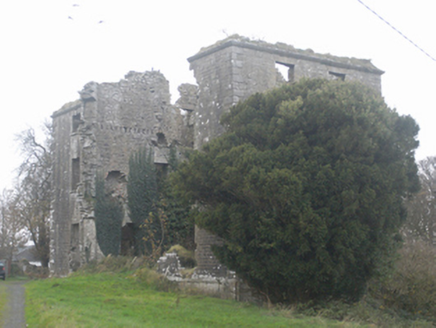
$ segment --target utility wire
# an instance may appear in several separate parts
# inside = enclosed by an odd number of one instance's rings
[[[431,59],[436,62],[436,59],[430,55],[430,54],[425,51],[415,43],[407,37],[400,31],[383,18],[377,13],[360,0],[356,0],[360,3],[375,15],[381,20],[389,26],[395,31],[399,34],[405,39]]]

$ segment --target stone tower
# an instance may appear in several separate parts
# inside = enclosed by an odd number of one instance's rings
[[[286,83],[292,83],[304,77],[349,80],[356,80],[368,85],[381,92],[381,76],[383,72],[366,60],[317,54],[310,50],[299,50],[284,44],[274,44],[233,36],[204,49],[188,59],[198,85],[182,84],[179,88],[181,97],[173,106],[170,102],[169,83],[161,73],[155,71],[142,73],[130,72],[118,83],[88,83],[80,93],[78,101],[67,104],[53,114],[54,142],[54,195],[50,239],[50,270],[53,275],[63,276],[91,259],[98,259],[102,254],[96,239],[93,205],[95,176],[98,171],[104,173],[113,196],[125,203],[129,156],[144,145],[154,150],[155,165],[166,165],[169,146],[174,144],[199,149],[207,142],[223,133],[224,129],[219,123],[221,116],[239,101],[247,99],[252,94],[265,91]],[[211,251],[211,245],[221,243],[219,239],[203,230],[196,228],[197,274],[215,277],[228,275],[227,269],[218,262]],[[126,214],[123,224],[123,234],[128,236],[130,220]]]
[[[103,173],[114,197],[118,198],[122,203],[126,204],[126,180],[129,158],[132,153],[145,146],[154,150],[155,165],[166,165],[168,151],[171,144],[183,144],[182,140],[187,140],[184,121],[187,116],[182,116],[179,109],[170,103],[169,83],[161,73],[155,71],[143,73],[130,72],[119,83],[88,83],[80,93],[80,99],[63,107],[52,115],[55,141],[54,158],[54,194],[51,233],[50,271],[54,275],[62,276],[90,260],[100,258],[102,254],[97,243],[93,207],[93,198],[95,194],[95,177],[97,172]],[[123,232],[127,235],[130,221],[126,213],[123,224]]]
[[[302,78],[313,78],[340,79],[348,81],[357,80],[381,92],[381,76],[383,72],[372,65],[370,61],[352,58],[347,58],[317,54],[310,50],[298,50],[293,47],[282,43],[272,44],[260,41],[254,41],[238,36],[233,36],[201,50],[195,55],[188,59],[198,85],[198,101],[195,113],[194,136],[194,149],[201,149],[202,145],[224,132],[223,128],[219,123],[221,117],[231,106],[257,92],[262,92],[279,86],[285,83],[293,83]],[[196,228],[196,244],[197,270],[199,275],[220,276],[227,275],[227,270],[216,259],[211,250],[211,244],[219,244],[221,240],[201,229]]]

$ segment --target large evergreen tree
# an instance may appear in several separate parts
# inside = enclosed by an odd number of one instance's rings
[[[418,189],[414,151],[418,144],[416,137],[419,128],[411,117],[401,116],[394,110],[388,108],[381,97],[373,90],[357,83],[347,83],[341,81],[305,80],[264,94],[256,94],[234,107],[221,120],[227,132],[206,145],[201,152],[193,153],[189,162],[181,165],[176,177],[177,188],[201,209],[196,213],[196,224],[223,238],[224,245],[213,250],[222,262],[273,301],[282,302],[331,297],[358,297],[381,262],[396,246],[399,229],[406,216],[402,199]]]

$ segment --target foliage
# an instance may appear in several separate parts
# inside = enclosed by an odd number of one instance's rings
[[[135,236],[135,255],[144,254],[154,257],[160,256],[164,247],[180,244],[190,249],[194,249],[194,222],[189,218],[190,205],[177,194],[167,176],[169,172],[177,170],[178,162],[175,152],[175,148],[171,146],[168,160],[169,168],[157,170],[154,163],[151,150],[142,149],[132,155],[129,162],[128,197],[128,203]]]
[[[198,204],[195,223],[224,239],[224,245],[213,249],[219,260],[273,302],[289,302],[332,297],[354,299],[362,295],[367,282],[398,243],[398,231],[407,216],[401,200],[419,188],[413,151],[418,145],[416,138],[418,127],[412,117],[402,116],[387,107],[382,98],[371,89],[357,83],[347,83],[340,81],[305,80],[264,94],[256,94],[232,108],[222,120],[228,132],[206,145],[201,152],[195,152],[188,163],[182,164],[175,178],[177,189],[192,202]]]
[[[43,266],[47,268],[49,260],[49,222],[51,209],[52,191],[52,182],[53,152],[52,147],[53,143],[52,128],[51,123],[45,122],[44,129],[45,138],[43,142],[38,141],[35,132],[32,128],[27,129],[17,136],[23,158],[23,161],[18,170],[19,174],[15,193],[19,196],[17,205],[19,209],[19,214],[26,229],[29,231],[31,240],[34,244],[39,257]]]
[[[159,199],[157,183],[156,170],[153,159],[152,150],[148,150],[144,148],[135,153],[130,157],[129,164],[129,171],[127,188],[128,194],[128,205],[130,213],[130,217],[133,223],[135,255],[147,254],[152,255],[159,251],[163,240],[164,226],[164,217],[162,213],[158,211],[157,205]]]
[[[418,240],[408,239],[399,252],[399,258],[396,263],[394,270],[387,275],[375,280],[370,286],[370,294],[375,297],[383,301],[383,306],[387,308],[392,308],[412,316],[420,315],[430,318],[436,323],[436,248],[427,242]]]
[[[19,201],[19,195],[10,190],[5,189],[0,196],[0,259],[5,259],[12,260],[13,256],[21,246],[22,248],[28,240],[28,234],[23,229],[24,223],[20,214]]]
[[[176,154],[176,147],[172,146],[169,150],[168,163],[168,168],[166,168],[164,173],[157,176],[159,195],[159,200],[158,207],[164,218],[165,224],[165,237],[164,244],[165,248],[179,244],[188,249],[193,250],[195,249],[194,237],[194,223],[190,215],[191,205],[179,195],[172,185],[172,181],[169,174],[176,172],[179,166],[179,160]]]
[[[171,179],[164,178],[166,179],[162,182],[163,188],[160,194],[160,199],[159,206],[165,215],[165,223],[166,234],[165,246],[178,245],[178,244],[190,250],[195,250],[194,235],[194,222],[191,213],[191,205],[179,195],[173,187]]]
[[[180,245],[174,245],[165,253],[175,253],[177,254],[180,261],[181,266],[185,268],[191,268],[195,267],[196,263],[195,258],[194,251],[190,251]]]
[[[48,267],[37,266],[27,263],[26,266],[24,273],[23,271],[23,267],[18,267],[15,276],[17,278],[22,277],[20,278],[31,279],[44,279],[48,278],[50,273]],[[13,265],[12,268],[14,267]]]
[[[403,229],[404,234],[409,238],[421,239],[431,243],[436,244],[435,235],[436,237],[436,157],[429,157],[418,162],[418,166],[419,172],[418,172],[421,185],[421,190],[416,194],[409,198],[406,203],[408,212],[408,217],[405,225]]]
[[[144,257],[134,257],[134,258],[126,256],[115,256],[109,255],[104,258],[100,260],[93,260],[82,266],[75,272],[78,274],[93,274],[107,272],[115,273],[119,273],[130,272],[137,269],[149,265]]]
[[[114,255],[118,255],[120,251],[121,235],[121,227],[124,214],[123,208],[119,201],[106,193],[105,188],[105,181],[102,174],[97,174],[96,178],[95,187],[96,191],[95,196],[95,209],[94,207],[96,226],[96,232],[97,240],[101,250],[105,256],[110,254]]]

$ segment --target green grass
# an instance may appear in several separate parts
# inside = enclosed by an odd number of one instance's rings
[[[99,274],[81,274],[62,279],[49,279],[30,282],[26,284],[26,319],[29,327],[163,327],[363,327],[356,323],[335,321],[326,319],[319,316],[311,317],[304,317],[300,315],[294,315],[292,310],[276,310],[272,311],[243,303],[206,297],[201,295],[189,296],[174,292],[162,292],[158,291],[150,285],[125,273],[112,274],[108,273]]]

